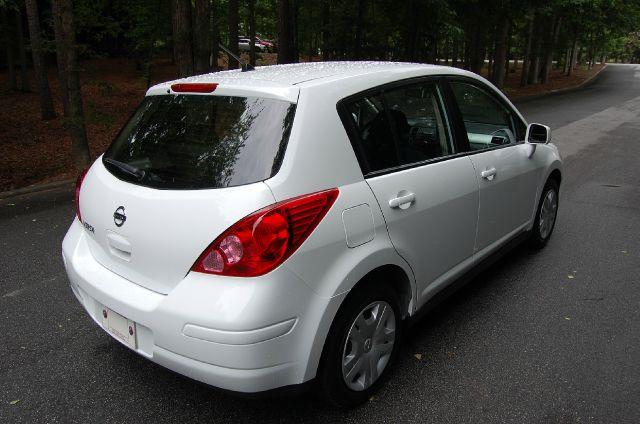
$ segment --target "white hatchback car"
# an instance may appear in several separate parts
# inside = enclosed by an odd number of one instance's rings
[[[545,246],[555,225],[562,163],[547,126],[527,124],[508,99],[483,78],[460,69],[416,64],[376,62],[338,62],[284,65],[209,74],[154,86],[105,154],[79,177],[76,191],[77,215],[63,242],[63,257],[73,292],[95,322],[126,346],[166,368],[220,388],[248,394],[286,387],[301,388],[313,382],[329,400],[346,407],[366,400],[381,383],[397,353],[403,324],[437,300],[439,294],[524,237],[537,247]]]

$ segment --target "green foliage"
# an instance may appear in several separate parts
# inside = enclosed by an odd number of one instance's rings
[[[450,58],[456,50],[459,60],[490,57],[499,28],[509,21],[510,57],[522,57],[527,43],[528,21],[535,19],[534,36],[543,40],[543,48],[548,43],[554,20],[561,20],[558,37],[553,46],[555,60],[561,60],[576,41],[592,56],[611,54],[630,59],[637,48],[637,32],[640,28],[640,0],[336,0],[297,0],[295,4],[298,51],[303,59],[364,59],[407,60],[429,62]],[[171,0],[73,0],[77,37],[82,57],[103,56],[130,56],[146,64],[157,54],[171,54],[172,43]],[[277,39],[277,13],[276,0],[255,0],[256,34],[267,39]],[[218,29],[221,41],[227,43],[227,0],[212,0],[213,23]],[[40,1],[46,51],[54,51],[48,40],[52,40],[50,0]],[[247,0],[240,0],[240,35],[248,34],[248,13]],[[19,0],[0,0],[0,7],[12,8],[24,4]]]

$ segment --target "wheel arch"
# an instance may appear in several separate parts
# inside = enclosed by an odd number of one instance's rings
[[[339,312],[349,297],[356,289],[360,289],[368,284],[386,284],[397,294],[404,319],[412,315],[415,302],[416,289],[412,269],[405,263],[397,263],[402,260],[398,257],[398,262],[390,261],[373,266],[359,278],[350,280],[355,281],[349,289],[335,296],[338,301],[333,307],[327,309],[317,332],[307,365],[304,380],[308,380],[315,377],[319,368],[325,348],[326,341],[334,321]],[[344,280],[349,282],[349,276]],[[392,283],[397,280],[397,284]]]
[[[560,169],[558,168],[554,168],[550,173],[547,178],[545,182],[549,180],[553,180],[557,183],[559,188],[561,185],[562,177],[562,173]]]
[[[403,268],[395,264],[385,264],[372,269],[357,282],[350,291],[350,293],[370,284],[382,284],[392,289],[397,296],[400,308],[403,314],[403,319],[410,315],[412,311],[414,292],[410,277]],[[348,294],[342,302],[342,305],[348,297]]]

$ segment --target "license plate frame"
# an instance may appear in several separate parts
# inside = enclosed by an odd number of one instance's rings
[[[102,305],[100,310],[102,326],[111,336],[133,350],[137,350],[137,331],[135,322]]]

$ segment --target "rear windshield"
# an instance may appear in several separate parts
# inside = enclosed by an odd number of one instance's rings
[[[238,97],[183,94],[148,96],[108,149],[103,158],[104,166],[117,177],[141,185],[165,189],[196,189],[229,187],[252,183],[270,178],[277,173],[282,161],[295,111],[295,105],[285,101],[253,97]]]

